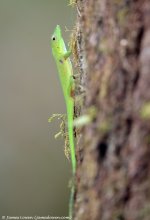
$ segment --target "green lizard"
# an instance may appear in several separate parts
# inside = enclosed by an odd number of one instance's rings
[[[61,84],[61,85],[63,92],[66,105],[67,115],[68,125],[68,129],[69,141],[71,157],[72,169],[73,177],[74,177],[76,169],[76,163],[75,150],[74,139],[73,124],[74,104],[73,92],[74,88],[73,71],[71,63],[69,56],[71,55],[71,50],[67,51],[66,48],[64,41],[62,37],[61,30],[59,25],[57,25],[51,38],[51,43],[52,53],[54,57],[57,67]],[[71,190],[70,202],[69,207],[70,205],[70,217],[72,217],[73,195],[74,197],[74,183]]]

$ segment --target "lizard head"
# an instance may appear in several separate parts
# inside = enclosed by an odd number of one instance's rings
[[[52,50],[55,54],[55,52],[58,53],[59,53],[61,40],[62,39],[61,30],[60,26],[58,24],[55,29],[51,38],[51,43],[50,41],[52,49]]]
[[[57,25],[51,38],[52,43],[53,42],[56,41],[61,38],[61,29],[59,25]]]

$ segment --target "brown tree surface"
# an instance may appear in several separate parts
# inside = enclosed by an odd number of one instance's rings
[[[77,134],[77,145],[76,149],[78,164],[76,178],[75,213],[74,220],[150,220],[150,0],[77,0],[77,9],[78,13],[77,24],[77,47],[78,63],[81,75],[81,84],[85,90],[85,96],[81,114],[85,114],[93,108],[96,113],[95,117],[92,122],[82,127]]]

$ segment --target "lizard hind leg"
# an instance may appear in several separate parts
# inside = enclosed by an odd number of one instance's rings
[[[68,93],[69,97],[70,97],[74,98],[75,96],[75,85],[74,80],[72,74],[70,77],[68,88]]]

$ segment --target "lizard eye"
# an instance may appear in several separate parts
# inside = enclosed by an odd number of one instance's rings
[[[55,36],[53,36],[52,39],[54,42],[56,40]]]

